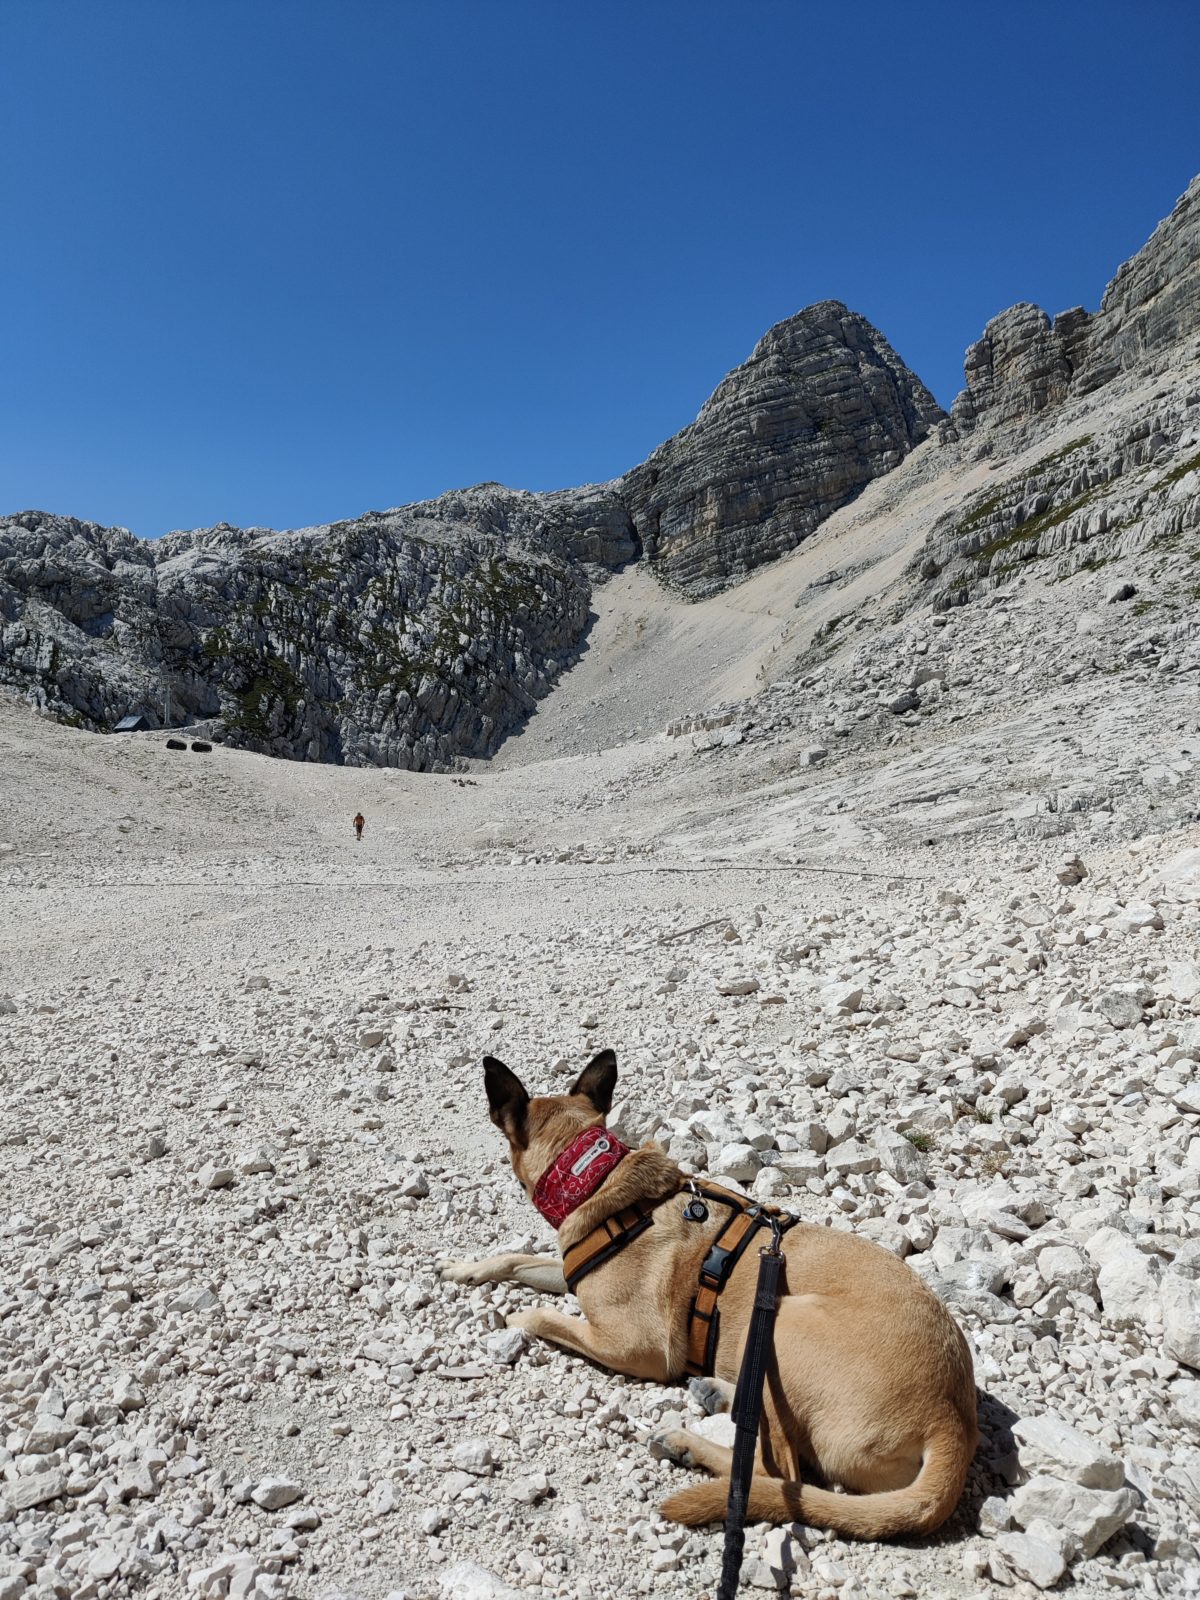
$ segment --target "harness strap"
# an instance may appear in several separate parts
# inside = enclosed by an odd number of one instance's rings
[[[696,1192],[706,1199],[714,1200],[730,1208],[733,1214],[718,1234],[700,1271],[698,1288],[689,1315],[686,1372],[693,1377],[710,1376],[714,1369],[720,1328],[718,1302],[725,1285],[755,1233],[764,1227],[771,1227],[777,1238],[800,1219],[764,1207],[733,1192],[716,1186],[696,1184]]]
[[[726,1207],[730,1214],[714,1240],[700,1270],[697,1290],[688,1314],[686,1368],[688,1376],[707,1376],[713,1373],[720,1329],[719,1299],[725,1285],[754,1235],[764,1227],[771,1227],[777,1238],[800,1219],[756,1203],[733,1191],[718,1186],[689,1180],[686,1188],[698,1196]],[[563,1270],[567,1288],[573,1292],[580,1281],[622,1251],[653,1224],[655,1208],[663,1204],[667,1196],[651,1205],[638,1201],[607,1218],[583,1238],[563,1252]]]
[[[621,1251],[653,1223],[653,1211],[640,1202],[635,1202],[602,1222],[586,1236],[563,1253],[563,1270],[568,1289],[573,1292],[578,1282]]]
[[[754,1233],[766,1223],[764,1218],[749,1211],[738,1211],[732,1216],[715,1240],[700,1270],[698,1289],[690,1311],[688,1333],[687,1371],[690,1376],[704,1376],[712,1373],[719,1330],[718,1300],[726,1281]]]

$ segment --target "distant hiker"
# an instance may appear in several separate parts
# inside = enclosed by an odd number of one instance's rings
[[[365,824],[365,819],[361,812],[356,814],[353,820],[356,833],[356,838],[359,843],[361,841]]]

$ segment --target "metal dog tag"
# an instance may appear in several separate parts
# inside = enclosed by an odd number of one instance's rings
[[[683,1218],[690,1222],[698,1223],[706,1221],[709,1215],[708,1208],[701,1199],[693,1199],[687,1203],[683,1209]]]

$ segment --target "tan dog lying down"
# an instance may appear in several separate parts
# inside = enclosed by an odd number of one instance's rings
[[[902,1261],[875,1244],[843,1231],[801,1223],[784,1234],[785,1269],[749,1508],[749,1520],[798,1521],[864,1539],[933,1531],[956,1507],[978,1439],[972,1363],[966,1341],[942,1303]],[[507,1321],[625,1375],[664,1382],[678,1381],[685,1373],[688,1319],[700,1268],[723,1219],[687,1220],[685,1176],[656,1145],[620,1154],[589,1197],[578,1200],[559,1226],[559,1244],[564,1252],[635,1200],[654,1207],[653,1224],[577,1284],[585,1321],[542,1306],[508,1316]],[[532,1098],[504,1063],[485,1057],[485,1081],[492,1119],[507,1136],[516,1177],[543,1206],[546,1178],[588,1167],[588,1138],[605,1150],[620,1142],[598,1133],[611,1106],[617,1076],[615,1055],[608,1049],[593,1058],[567,1095]],[[759,1249],[749,1247],[739,1260],[720,1297],[719,1336],[712,1379],[694,1379],[693,1390],[710,1409],[724,1409],[732,1395],[754,1298]],[[661,1437],[658,1445],[677,1463],[705,1467],[717,1480],[687,1487],[664,1502],[663,1515],[694,1526],[724,1518],[732,1452],[696,1435],[681,1430]],[[473,1263],[446,1262],[442,1276],[458,1283],[517,1282],[544,1293],[566,1292],[562,1268],[544,1256],[508,1254]],[[837,1494],[802,1481],[808,1474],[851,1492]],[[561,1158],[577,1149],[586,1156],[564,1169]]]

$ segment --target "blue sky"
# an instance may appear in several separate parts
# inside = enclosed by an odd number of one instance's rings
[[[709,392],[771,324],[819,298],[838,297],[873,320],[946,405],[960,386],[962,352],[991,315],[1019,299],[1094,307],[1117,264],[1139,247],[1200,166],[1200,8],[1187,0],[812,4],[749,0],[431,0],[427,3],[285,0],[0,0],[0,511],[38,507],[156,534],[220,521],[288,527],[355,515],[487,479],[538,489],[615,477],[692,419]]]

